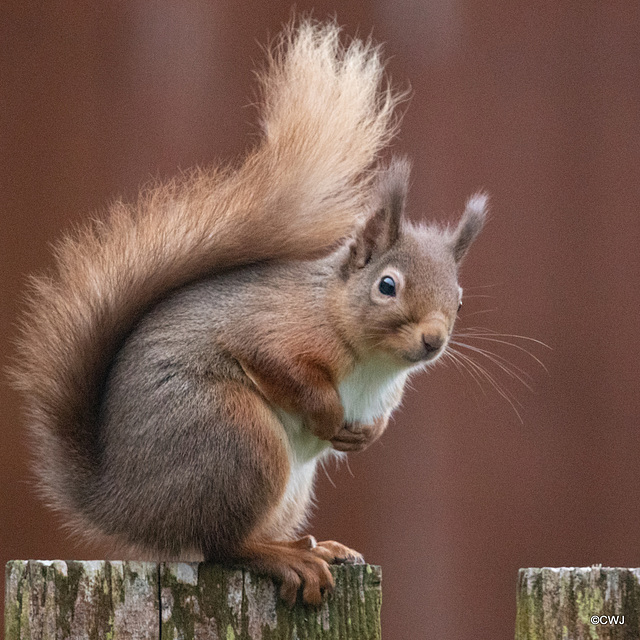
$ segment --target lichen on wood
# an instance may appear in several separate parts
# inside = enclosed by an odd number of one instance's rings
[[[205,564],[166,563],[161,568],[161,582],[163,638],[227,640],[304,640],[308,639],[345,640],[380,640],[381,576],[380,568],[368,565],[335,566],[331,568],[336,584],[334,593],[327,597],[319,609],[299,604],[290,610],[277,598],[277,589],[272,580],[240,569],[236,570]]]
[[[598,566],[581,568],[535,568],[521,569],[518,577],[516,631],[515,640],[640,640],[640,569],[618,568],[609,568]]]
[[[318,609],[299,603],[290,610],[278,600],[276,586],[271,579],[253,574],[249,571],[201,563],[18,561],[10,561],[6,567],[5,640],[74,640],[82,638],[93,640],[193,640],[380,640],[381,577],[380,568],[368,565],[331,567],[337,587]]]
[[[5,640],[103,639],[108,640],[159,639],[158,576],[157,564],[151,563],[91,561],[11,561],[6,565]]]

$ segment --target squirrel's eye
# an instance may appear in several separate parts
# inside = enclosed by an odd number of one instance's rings
[[[389,276],[385,276],[380,280],[379,287],[379,291],[384,295],[392,297],[396,295],[396,284],[393,278]]]

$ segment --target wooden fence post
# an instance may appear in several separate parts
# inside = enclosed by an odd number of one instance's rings
[[[381,572],[379,567],[368,565],[346,565],[331,567],[337,587],[318,610],[298,603],[291,611],[277,599],[277,589],[271,580],[240,569],[232,569],[201,563],[112,562],[106,561],[11,561],[6,565],[5,640],[52,640],[89,638],[93,640],[192,640],[312,640],[380,640]]]
[[[528,568],[519,570],[517,594],[516,640],[640,640],[640,569],[602,567],[598,565],[584,568]]]

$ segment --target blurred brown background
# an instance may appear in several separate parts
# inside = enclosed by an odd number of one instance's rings
[[[462,282],[467,294],[459,325],[537,338],[554,350],[519,338],[506,338],[544,361],[548,374],[525,352],[498,342],[467,340],[477,347],[490,349],[530,374],[533,393],[477,352],[466,351],[487,368],[514,403],[523,420],[497,391],[448,364],[418,379],[383,440],[330,474],[335,487],[322,474],[312,532],[353,545],[384,569],[384,638],[393,639],[513,638],[516,572],[521,565],[640,565],[640,447],[638,373],[640,354],[638,327],[640,256],[639,184],[640,6],[637,2],[480,3],[469,0],[391,0],[341,2],[297,0],[297,9],[322,18],[335,14],[348,34],[370,34],[384,43],[395,82],[411,84],[413,94],[396,147],[415,160],[409,211],[417,218],[453,219],[474,189],[485,188],[492,196],[492,220],[466,261]],[[119,195],[130,199],[150,176],[171,176],[181,168],[230,158],[242,151],[255,133],[252,68],[262,59],[260,47],[290,17],[290,2],[90,2],[66,0],[54,3],[3,3],[1,10],[1,258],[0,354],[6,364],[26,275],[51,265],[50,242]],[[19,397],[1,384],[0,555],[3,563],[10,558],[100,558],[106,550],[72,542],[34,497],[27,468],[28,451],[19,414]]]

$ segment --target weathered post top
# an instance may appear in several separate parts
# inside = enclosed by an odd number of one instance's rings
[[[381,567],[366,565],[344,565],[331,567],[337,587],[318,610],[298,603],[291,611],[277,599],[277,588],[271,580],[240,569],[231,569],[203,563],[169,563],[90,561],[9,561],[6,567],[5,640],[92,639],[116,640],[179,639],[218,640],[287,640],[292,639],[380,640]]]
[[[640,568],[609,568],[596,565],[583,568],[528,568],[519,570],[517,594],[516,640],[640,640]]]

